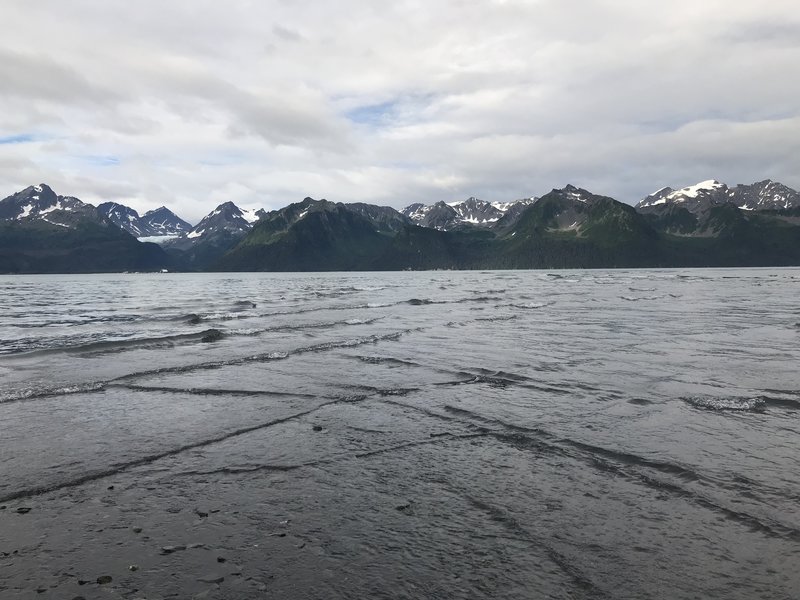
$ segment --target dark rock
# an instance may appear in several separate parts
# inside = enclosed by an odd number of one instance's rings
[[[115,486],[113,485],[111,485],[107,487],[107,490],[114,490]]]
[[[176,545],[174,546],[165,546],[161,548],[161,554],[170,554],[179,551],[185,550],[187,546],[183,545]]]
[[[108,575],[105,575],[98,577],[96,581],[100,585],[104,585],[112,582],[112,577]]]
[[[143,531],[142,527],[138,527],[138,526],[132,528],[132,531],[137,534],[142,532]]]
[[[46,592],[47,590],[47,588],[41,586],[36,589],[36,592],[40,594]]]
[[[92,582],[88,581],[90,580],[86,580],[78,579],[77,583],[81,586],[82,586]]]
[[[204,518],[209,516],[209,512],[205,510],[202,510],[196,507],[195,512],[199,517]]]
[[[411,506],[411,502],[399,505],[398,505],[394,508],[399,511],[404,511],[408,510]]]
[[[223,338],[223,334],[220,330],[216,329],[210,329],[206,331],[201,339],[201,343],[208,343],[217,341]]]
[[[216,559],[218,563],[224,563],[228,560],[226,558],[219,556],[221,557],[217,557],[217,559]]]
[[[198,324],[201,322],[201,318],[196,314],[188,314],[186,318],[186,323],[189,324]]]
[[[217,584],[224,581],[224,576],[218,575],[208,575],[197,579],[199,581],[205,583]]]
[[[86,600],[85,597],[81,596],[76,596],[71,599],[73,600]]]
[[[318,432],[323,430],[323,427],[319,425],[315,425],[312,427],[313,431]]]
[[[16,509],[16,512],[20,514],[26,514],[30,512],[32,508],[28,507],[20,507]]]
[[[136,565],[131,565],[128,567],[129,571],[134,572],[138,570],[140,568]]]

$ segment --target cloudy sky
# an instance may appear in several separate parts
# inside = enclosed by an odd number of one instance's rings
[[[800,189],[800,3],[793,0],[439,0],[379,2],[372,0],[225,0],[1,0],[0,15],[0,198],[39,181],[89,202],[120,201],[142,211],[165,204],[192,222],[229,199],[244,207],[277,208],[309,196],[345,202],[363,201],[400,207],[416,201],[460,200],[472,195],[492,201],[540,195],[569,182],[632,203],[661,186],[681,187],[711,177],[733,184],[771,178]]]

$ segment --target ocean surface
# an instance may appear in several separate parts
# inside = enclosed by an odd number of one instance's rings
[[[722,269],[304,274],[144,274],[0,277],[0,598],[326,598],[554,598],[797,599],[800,595],[800,269]]]

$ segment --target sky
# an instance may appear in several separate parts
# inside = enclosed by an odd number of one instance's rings
[[[310,196],[340,202],[366,202],[399,208],[415,202],[457,201],[473,196],[494,202],[541,195],[570,183],[633,204],[654,190],[716,179],[732,185],[772,179],[800,189],[800,3],[793,0],[441,0],[379,2],[372,0],[158,0],[1,0],[0,15],[0,198],[38,182],[88,202],[117,201],[143,212],[164,204],[192,223],[228,199],[241,207],[275,209]]]

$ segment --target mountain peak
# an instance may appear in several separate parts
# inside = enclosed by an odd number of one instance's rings
[[[252,223],[256,220],[251,213],[255,213],[257,211],[244,211],[231,201],[227,201],[218,205],[212,212],[207,215],[193,228],[188,233],[186,237],[193,240],[197,238],[226,234],[238,236],[244,234],[252,227]]]
[[[58,196],[47,184],[39,184],[30,186],[0,201],[0,220],[29,221],[41,221],[67,228],[73,228],[78,221],[85,219],[99,221],[96,208],[73,197]]]
[[[554,193],[564,196],[570,199],[585,203],[588,200],[593,197],[592,193],[584,189],[568,183],[563,189],[553,189]]]
[[[46,184],[40,183],[41,184],[29,186],[26,190],[31,190],[35,193],[49,192],[53,192],[52,188]]]
[[[136,237],[156,238],[166,236],[174,236],[190,230],[191,226],[164,206],[148,211],[140,216],[137,211],[123,204],[115,202],[107,202],[101,204],[97,207],[98,211],[119,227]]]
[[[687,186],[675,192],[687,197],[693,198],[704,192],[709,192],[727,187],[725,185],[714,179],[712,179],[703,181],[691,186]]]

